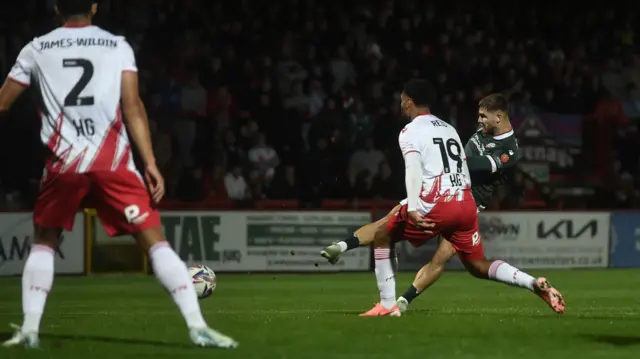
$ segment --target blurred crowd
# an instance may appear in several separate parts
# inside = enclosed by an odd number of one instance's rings
[[[135,51],[140,71],[142,97],[148,109],[156,154],[169,185],[168,197],[182,201],[229,200],[248,203],[261,199],[297,200],[312,204],[328,198],[397,200],[404,197],[404,168],[396,137],[406,121],[399,116],[399,96],[403,83],[411,77],[429,78],[437,88],[438,100],[431,111],[457,127],[464,141],[476,128],[477,100],[492,92],[504,92],[511,98],[513,116],[546,113],[581,115],[583,138],[581,179],[589,178],[598,190],[573,205],[629,208],[638,204],[638,121],[640,113],[640,59],[637,55],[637,4],[618,2],[618,8],[601,4],[484,1],[480,7],[476,1],[362,0],[331,2],[308,0],[252,1],[168,0],[102,0],[95,23],[117,34],[125,35]],[[1,200],[30,202],[42,165],[34,109],[27,97],[16,106],[8,122],[0,125],[2,172],[0,176]],[[15,6],[24,7],[4,22],[0,39],[0,65],[5,75],[23,44],[54,27],[53,12],[39,1],[26,0]],[[557,207],[560,194],[551,183],[541,183],[524,170],[511,188],[501,191],[494,208],[519,207],[531,201]]]

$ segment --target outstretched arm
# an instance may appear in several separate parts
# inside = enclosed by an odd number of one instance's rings
[[[497,164],[495,160],[492,156],[487,155],[485,156],[467,156],[467,164],[470,172],[488,172],[493,173],[497,171]]]
[[[501,151],[497,151],[490,155],[483,155],[479,156],[475,155],[466,157],[469,170],[471,173],[476,172],[485,172],[494,173],[501,169],[510,167],[515,165],[517,162],[516,154],[512,151],[503,150]]]

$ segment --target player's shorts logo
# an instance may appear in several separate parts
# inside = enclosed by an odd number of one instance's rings
[[[472,236],[472,245],[475,246],[479,245],[481,240],[480,234],[478,232],[474,232],[474,234]]]
[[[149,212],[146,212],[141,214],[140,212],[140,208],[136,205],[130,205],[124,209],[124,214],[127,221],[127,222],[135,225],[139,225],[143,223],[149,216]]]

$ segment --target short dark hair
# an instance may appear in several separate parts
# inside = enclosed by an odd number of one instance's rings
[[[67,17],[79,15],[85,15],[90,13],[92,5],[98,1],[96,0],[57,0],[56,6],[59,12],[62,17]]]
[[[483,98],[479,101],[478,107],[486,110],[490,112],[502,111],[508,113],[509,111],[509,102],[506,96],[500,93],[495,93],[487,96]]]
[[[411,79],[404,85],[403,91],[405,95],[412,99],[416,106],[423,107],[429,107],[434,105],[436,100],[436,94],[435,90],[433,86],[428,80],[422,79]]]

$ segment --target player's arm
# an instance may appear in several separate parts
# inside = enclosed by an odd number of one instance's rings
[[[0,116],[4,116],[18,97],[23,93],[27,86],[17,82],[9,77],[8,77],[0,90]]]
[[[149,125],[146,110],[142,101],[139,95],[139,90],[138,73],[132,48],[124,40],[120,44],[121,48],[122,64],[121,104],[125,116],[127,128],[132,139],[138,150],[145,167],[145,177],[153,200],[157,203],[161,200],[164,195],[164,180],[156,165],[156,160],[153,151]]]
[[[467,158],[467,164],[470,172],[485,172],[494,173],[502,169],[511,167],[517,163],[517,156],[513,151],[504,150],[500,151],[496,151],[491,155],[469,156]]]
[[[0,91],[0,116],[3,116],[11,107],[16,100],[25,90],[30,84],[32,72],[35,66],[35,62],[33,56],[33,47],[32,43],[28,43],[21,51],[14,65],[10,71]]]
[[[133,51],[128,43],[122,41],[119,45],[121,50],[122,72],[121,97],[122,107],[125,117],[127,127],[134,143],[140,154],[141,158],[146,166],[155,165],[155,157],[153,153],[152,144],[147,115],[144,105],[139,95],[139,85],[137,68]]]
[[[135,144],[145,165],[146,166],[155,165],[155,157],[153,152],[150,132],[146,110],[139,94],[138,73],[133,71],[124,71],[122,74],[122,106],[126,121],[126,124],[133,141]]]
[[[422,165],[419,141],[413,138],[412,133],[406,127],[399,137],[399,142],[401,150],[403,154],[405,165],[405,182],[407,194],[407,207],[408,212],[415,212],[418,206],[422,184]]]

